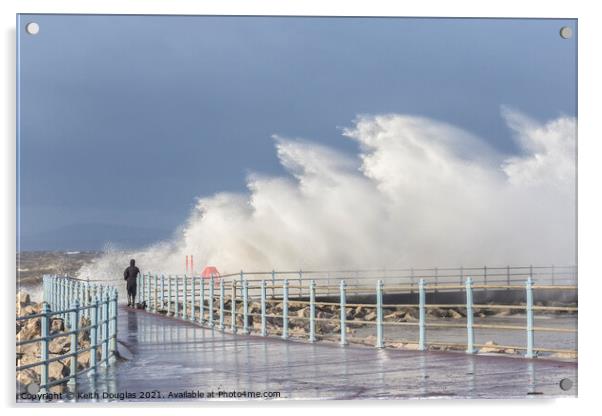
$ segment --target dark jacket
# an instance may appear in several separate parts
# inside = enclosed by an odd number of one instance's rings
[[[140,273],[139,269],[135,264],[134,260],[130,260],[130,266],[124,270],[124,278],[127,282],[127,286],[129,287],[136,286],[136,279],[139,273]]]

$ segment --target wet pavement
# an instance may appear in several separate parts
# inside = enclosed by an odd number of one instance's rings
[[[99,400],[152,401],[221,399],[349,399],[460,398],[546,398],[577,395],[577,364],[547,360],[531,360],[500,356],[469,355],[455,352],[421,352],[354,346],[342,347],[335,343],[323,342],[312,344],[257,336],[233,335],[163,316],[121,307],[119,318],[119,348],[123,357],[107,369],[103,369],[94,377],[83,376],[78,383],[79,401]],[[559,387],[561,379],[570,379],[572,386],[565,391]]]

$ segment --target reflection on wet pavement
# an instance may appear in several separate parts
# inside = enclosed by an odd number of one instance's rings
[[[219,392],[253,392],[280,392],[280,398],[305,399],[347,399],[436,397],[509,398],[572,396],[577,395],[577,364],[544,360],[528,360],[508,357],[476,356],[459,353],[405,351],[356,346],[341,347],[337,344],[323,342],[315,344],[288,342],[274,338],[225,334],[216,329],[202,328],[194,324],[123,307],[120,311],[118,336],[123,355],[130,358],[100,371],[96,377],[83,377],[78,386],[79,394],[99,392],[99,401],[109,393],[111,398],[144,401],[194,399],[191,392],[215,392],[217,400]],[[570,378],[574,385],[566,392],[558,385],[562,378]],[[169,392],[189,397],[169,397]]]

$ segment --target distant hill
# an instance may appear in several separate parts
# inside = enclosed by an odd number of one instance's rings
[[[53,230],[38,233],[22,234],[20,240],[21,251],[45,250],[73,251],[85,251],[102,250],[106,243],[111,243],[120,248],[124,249],[141,247],[171,237],[171,230],[157,228],[98,223],[83,223],[59,227]]]

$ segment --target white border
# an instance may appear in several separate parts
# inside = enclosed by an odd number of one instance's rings
[[[557,1],[535,2],[508,0],[495,3],[469,0],[396,2],[377,0],[307,0],[302,2],[267,0],[207,1],[195,0],[74,0],[2,0],[0,4],[2,28],[2,52],[0,64],[3,98],[0,102],[0,125],[3,131],[2,150],[2,180],[0,184],[4,200],[1,219],[2,241],[1,254],[5,298],[3,320],[2,365],[2,404],[10,407],[14,402],[14,345],[12,339],[13,294],[15,267],[15,117],[14,50],[16,13],[190,14],[307,15],[346,15],[484,17],[551,17],[579,19],[579,281],[580,288],[579,341],[579,399],[505,401],[422,401],[378,403],[380,412],[414,412],[438,414],[467,414],[506,415],[516,407],[532,412],[544,411],[548,414],[577,414],[596,404],[600,395],[600,333],[602,326],[598,299],[602,294],[598,261],[602,251],[600,218],[602,214],[600,172],[602,152],[599,123],[601,108],[600,76],[602,68],[599,50],[602,37],[601,14],[597,12],[593,1]],[[188,413],[228,411],[266,413],[306,414],[318,406],[329,412],[335,411],[334,407],[344,407],[346,412],[366,413],[376,402],[357,402],[317,403],[302,402],[193,404],[204,409],[185,406]],[[47,408],[19,408],[11,410],[17,413],[46,413]],[[164,414],[169,410],[163,407],[146,407],[145,414]],[[106,413],[107,406],[84,410],[93,413]],[[63,407],[60,412],[73,410],[81,413],[82,409],[67,409]]]

